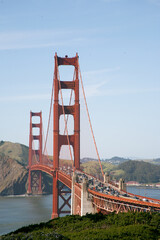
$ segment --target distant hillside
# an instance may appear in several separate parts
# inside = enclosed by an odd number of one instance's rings
[[[24,194],[27,190],[27,180],[28,172],[26,168],[28,161],[28,147],[24,145],[16,143],[0,141],[0,195]],[[122,177],[127,181],[137,181],[141,183],[155,183],[160,181],[160,166],[146,162],[130,160],[128,161],[124,158],[114,157],[109,160],[102,161],[103,172],[108,172],[112,177],[118,180]],[[101,170],[97,159],[85,158],[81,160],[81,168],[86,172],[97,177],[102,177]],[[47,173],[42,173],[43,182],[42,187],[44,192],[48,193],[52,193],[52,177],[46,174]],[[67,167],[71,165],[71,161],[65,160],[61,160],[59,164]],[[154,159],[155,162],[159,163],[160,159]],[[121,164],[117,165],[119,161]]]
[[[25,165],[26,167],[28,163],[28,154],[29,148],[26,146],[18,143],[14,143],[6,141],[7,142],[1,141],[0,144],[0,153],[4,154],[5,155],[11,157],[9,158],[15,159],[19,162]]]
[[[115,156],[116,157],[113,157],[109,159],[106,159],[103,161],[108,162],[112,164],[117,165],[119,164],[127,161],[131,159],[126,158],[128,159],[124,158],[123,158]]]
[[[98,161],[88,161],[90,162],[85,162],[81,164],[81,168],[83,171],[96,177],[100,177],[101,173],[101,169],[100,169]]]
[[[109,163],[114,165],[118,165],[124,162],[126,162],[132,159],[126,158],[116,156],[114,157],[113,157],[109,159],[101,159],[101,162],[104,163],[104,162]],[[156,158],[158,159],[135,159],[132,161],[142,161],[158,165],[160,165],[160,158]],[[91,158],[87,157],[88,158],[83,158],[79,161],[82,163],[86,163],[92,161],[98,161],[98,159]]]
[[[151,158],[153,159],[135,159],[135,161],[141,161],[154,164],[156,165],[160,165],[160,158],[154,159],[156,158]]]
[[[130,159],[123,158],[115,156],[116,157],[113,157],[109,159],[105,159],[101,160],[102,163],[106,162],[114,165],[117,165],[123,162],[130,160]],[[92,161],[98,161],[98,159],[92,158],[86,157],[88,158],[83,158],[79,161],[82,163],[84,163]]]
[[[123,170],[124,172],[120,177],[126,178],[124,179],[127,181],[136,181],[142,183],[155,183],[160,181],[160,166],[157,166],[153,164],[141,161],[135,161],[131,160],[121,164],[118,166],[117,167],[118,170]]]
[[[27,186],[28,172],[26,168],[26,167],[28,163],[28,147],[24,145],[16,143],[0,141],[0,194],[1,196],[6,195],[12,195],[23,194],[27,192]],[[47,173],[42,173],[42,177],[43,181],[42,188],[45,193],[52,193],[52,177],[46,174]]]
[[[118,180],[121,178],[124,178],[126,182],[127,181],[136,181],[142,183],[156,183],[160,181],[160,166],[153,164],[141,161],[139,161],[130,160],[122,163],[117,166],[108,162],[104,161],[102,161],[102,165],[104,173],[109,173],[112,178]],[[81,168],[86,172],[92,175],[97,177],[101,176],[101,170],[98,161],[90,161],[81,164]]]
[[[98,161],[98,159],[91,158],[87,157],[88,158],[83,158],[79,161],[82,163],[88,162],[91,161]]]
[[[158,159],[153,159],[153,163],[160,165],[160,158],[156,158]]]
[[[27,173],[27,172],[26,168],[17,161],[16,160],[4,155],[5,154],[0,153],[0,195],[7,195],[20,194],[24,194],[26,191]]]

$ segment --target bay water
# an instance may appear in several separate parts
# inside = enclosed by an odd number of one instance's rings
[[[46,221],[48,221],[51,219],[52,209],[52,195],[46,195],[28,196],[22,195],[24,196],[14,196],[0,197],[0,235],[8,233],[17,229],[23,226],[26,226],[31,224],[38,223]],[[160,199],[160,189],[152,189],[154,188],[149,189],[133,187],[129,187],[128,186],[127,191],[135,194],[153,198]],[[62,204],[60,201],[60,205]]]

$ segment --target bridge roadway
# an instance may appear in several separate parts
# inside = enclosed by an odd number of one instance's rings
[[[115,212],[140,211],[151,211],[160,212],[160,200],[150,198],[136,195],[119,190],[117,185],[111,183],[105,183],[97,179],[92,176],[81,171],[76,171],[76,178],[75,189],[74,193],[80,200],[81,196],[81,191],[84,180],[88,180],[87,181],[88,200],[92,202],[92,204],[96,209],[97,211],[108,212]],[[57,171],[58,180],[70,189],[72,189],[72,172],[68,176],[62,169]],[[56,173],[51,166],[36,164],[31,167],[31,171],[38,170],[45,172],[52,176]],[[116,192],[117,196],[113,195],[113,191]],[[108,191],[103,191],[103,189],[107,189],[111,189]],[[102,186],[98,189],[97,186]]]

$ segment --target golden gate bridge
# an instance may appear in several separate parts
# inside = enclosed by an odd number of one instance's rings
[[[30,112],[30,124],[29,147],[28,170],[28,194],[37,193],[42,195],[42,171],[52,176],[53,180],[53,203],[52,218],[56,218],[61,214],[75,214],[84,215],[88,212],[89,213],[101,212],[105,214],[111,212],[115,212],[142,211],[140,212],[153,211],[160,212],[160,200],[145,197],[136,195],[126,192],[126,187],[123,179],[117,184],[110,180],[110,175],[104,174],[98,151],[90,118],[80,70],[78,53],[75,57],[69,58],[68,56],[60,57],[55,54],[54,69],[54,73],[51,98],[49,117],[46,138],[44,142],[44,149],[42,145],[42,140],[44,136],[42,122],[42,112]],[[80,161],[80,83],[81,83],[84,100],[90,128],[98,160],[101,171],[101,176],[99,179],[86,173],[81,170]],[[74,72],[72,80],[63,81],[60,79],[59,66],[74,66]],[[53,156],[49,156],[47,153],[47,141],[49,133],[49,128],[51,121],[51,115],[53,109]],[[60,153],[62,146],[67,146],[69,151],[70,161],[70,166],[66,168],[62,161],[60,165]],[[62,92],[66,90],[71,90],[70,100],[68,105],[64,105],[64,97]],[[74,132],[70,135],[68,127],[68,116],[73,116],[74,123],[73,124]],[[60,117],[63,116],[64,129],[63,134],[60,131]],[[63,200],[63,204],[59,206],[59,197]],[[34,117],[40,118],[38,122],[33,122]],[[38,134],[34,134],[34,129],[38,130]],[[74,105],[72,100],[74,94]],[[38,143],[36,148],[34,142]]]

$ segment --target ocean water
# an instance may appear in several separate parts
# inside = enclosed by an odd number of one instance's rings
[[[17,229],[23,226],[25,226],[33,223],[37,223],[50,220],[51,219],[52,207],[52,195],[47,195],[43,196],[18,196],[0,197],[0,235],[4,234]]]
[[[43,195],[41,196],[16,196],[0,197],[0,235],[8,233],[17,229],[23,226],[26,226],[30,224],[39,223],[45,221],[47,221],[51,219],[52,209],[52,195]],[[132,187],[127,187],[127,191],[135,194],[153,198],[160,199],[160,190],[156,189],[148,189]],[[62,202],[60,202],[61,206]]]
[[[148,197],[158,199],[160,200],[160,189],[156,188],[147,188],[135,187],[129,186],[131,187],[127,187],[127,191],[134,194],[139,195],[146,197]]]

